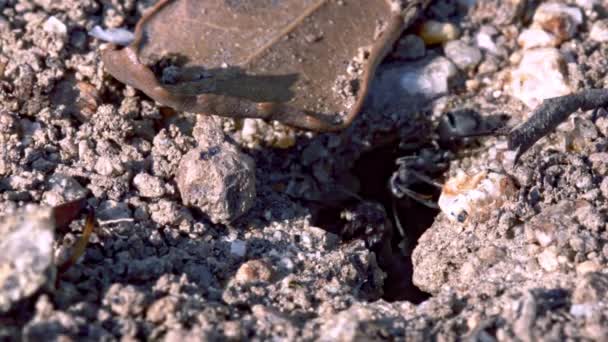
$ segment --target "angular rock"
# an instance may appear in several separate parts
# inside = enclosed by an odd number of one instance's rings
[[[531,26],[523,31],[518,38],[518,44],[525,49],[541,47],[556,47],[565,41],[572,38],[576,34],[578,26],[583,22],[582,12],[579,8],[557,3],[544,3],[539,6],[535,12]]]
[[[84,197],[87,193],[87,189],[83,187],[76,179],[67,175],[60,173],[55,173],[49,178],[48,183],[50,186],[48,190],[43,194],[43,202],[50,206],[55,206],[65,202],[75,200]]]
[[[235,275],[235,281],[241,283],[257,282],[261,281],[266,282],[270,281],[272,277],[274,272],[271,266],[262,260],[250,260],[240,266]]]
[[[101,221],[111,221],[129,220],[133,217],[131,211],[129,208],[127,203],[122,202],[118,202],[111,200],[107,200],[100,204],[96,214],[98,219]]]
[[[165,193],[165,189],[163,181],[159,178],[145,173],[139,173],[134,177],[133,182],[135,186],[138,190],[141,196],[146,197],[153,198],[162,197]]]
[[[545,99],[569,94],[573,91],[567,81],[568,77],[566,70],[566,63],[560,51],[554,48],[539,48],[525,51],[518,68],[512,71],[510,81],[506,88],[509,93],[523,102],[530,108],[534,108],[540,104]]]
[[[589,34],[589,38],[592,40],[603,43],[608,42],[608,19],[602,19],[604,20],[599,20],[595,22],[592,26]]]
[[[184,205],[197,207],[210,217],[213,223],[229,223],[247,212],[253,205],[256,197],[255,178],[255,164],[253,159],[247,155],[240,152],[236,146],[224,140],[221,128],[215,119],[201,115],[194,130],[195,137],[199,143],[197,147],[189,152],[181,159],[177,172],[177,183]]]
[[[429,56],[415,62],[393,64],[380,68],[374,79],[368,99],[371,108],[389,110],[393,109],[400,110],[406,108],[412,110],[448,93],[452,80],[458,73],[457,67],[446,57]]]
[[[540,5],[537,9],[533,17],[533,25],[537,25],[546,31],[554,35],[560,43],[568,39],[572,38],[575,34],[579,25],[583,23],[583,15],[581,10],[574,6],[567,6],[567,5],[554,2],[548,2]]]
[[[31,206],[13,215],[3,218],[0,224],[0,277],[0,313],[5,313],[11,310],[21,301],[31,296],[44,287],[51,286],[54,282],[56,271],[53,262],[53,245],[55,222],[52,209],[35,207]]]
[[[480,62],[482,57],[480,49],[476,47],[469,45],[461,40],[454,40],[446,43],[444,47],[444,51],[446,55],[456,66],[462,70],[467,70],[475,68]]]
[[[560,42],[557,37],[541,28],[537,27],[532,27],[522,31],[517,40],[518,44],[525,49],[529,49],[541,47],[553,47],[558,46]]]

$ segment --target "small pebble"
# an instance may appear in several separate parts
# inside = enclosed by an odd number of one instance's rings
[[[104,29],[99,26],[94,26],[92,30],[89,33],[89,35],[98,39],[114,44],[124,46],[129,44],[133,41],[134,37],[134,33],[122,28],[112,28]]]
[[[576,271],[578,275],[585,275],[585,274],[598,271],[602,268],[597,262],[588,260],[581,263],[576,266]]]
[[[47,32],[53,33],[61,35],[66,35],[67,33],[67,26],[61,21],[54,16],[50,16],[44,23],[43,26],[43,30]]]
[[[97,160],[95,164],[95,171],[99,174],[104,176],[108,176],[115,175],[117,174],[115,165],[112,159],[108,157],[104,156],[100,156]]]
[[[132,218],[132,214],[127,204],[123,202],[118,202],[111,200],[107,200],[100,204],[96,213],[97,219],[101,221],[108,221],[127,220]]]
[[[576,7],[554,2],[544,2],[536,10],[533,17],[533,24],[537,25],[546,31],[556,36],[557,39],[561,42],[571,38],[576,34],[578,26],[583,23],[583,15],[581,10]]]
[[[599,20],[594,23],[591,28],[589,36],[590,39],[599,42],[603,43],[608,42],[608,19],[602,19],[604,20]]]
[[[594,304],[572,304],[570,310],[570,314],[577,318],[586,317],[590,317],[593,312]]]
[[[271,267],[265,262],[261,260],[250,260],[240,266],[235,275],[235,281],[239,283],[245,283],[263,281],[267,282],[270,281],[273,275],[273,271]]]
[[[505,199],[512,195],[515,189],[513,183],[507,176],[493,172],[483,171],[471,176],[462,171],[455,176],[455,177],[448,179],[442,189],[438,204],[442,212],[446,214],[451,221],[463,223],[471,218],[484,220],[492,211],[501,206]]]
[[[446,55],[456,66],[462,70],[467,70],[475,68],[480,62],[482,57],[481,52],[478,48],[467,44],[460,40],[455,40],[446,43],[444,47],[444,51]]]
[[[567,81],[569,77],[564,72],[565,61],[560,51],[554,48],[542,48],[538,49],[526,50],[518,67],[510,73],[510,81],[506,86],[506,91],[512,96],[520,100],[530,108],[535,108],[545,99],[570,94],[572,91]]]
[[[475,39],[476,43],[479,48],[493,54],[497,55],[499,50],[496,44],[495,38],[499,33],[495,27],[487,25],[485,25],[480,28],[478,33],[476,34]]]
[[[150,175],[146,173],[139,173],[133,178],[133,183],[139,192],[142,197],[154,198],[163,196],[165,193],[165,187],[163,182],[160,178]]]
[[[560,41],[552,34],[540,28],[529,28],[522,31],[517,40],[518,44],[525,49],[528,49],[540,47],[554,47],[559,45]]]
[[[49,189],[43,195],[43,202],[50,206],[56,206],[63,203],[81,198],[87,194],[87,190],[74,178],[60,173],[56,173],[51,176],[48,181],[49,185]]]
[[[167,296],[159,299],[153,302],[147,310],[146,315],[147,320],[153,323],[161,323],[165,320],[168,315],[172,313],[177,309],[178,301],[176,297],[171,296]]]
[[[460,35],[460,29],[455,25],[451,23],[447,22],[440,22],[432,20],[428,20],[423,23],[418,34],[422,39],[426,45],[431,45],[444,43],[458,38]]]
[[[550,272],[557,270],[559,266],[558,256],[553,248],[547,248],[537,256],[538,263],[545,271]]]

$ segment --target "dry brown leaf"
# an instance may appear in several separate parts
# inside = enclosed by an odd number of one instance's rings
[[[156,101],[179,110],[235,117],[248,117],[278,120],[289,125],[316,130],[336,130],[347,126],[360,111],[372,77],[377,66],[406,26],[410,24],[429,1],[367,0],[161,0],[138,23],[135,34],[136,38],[132,44],[120,50],[108,49],[101,54],[108,72],[119,80],[141,90]],[[165,65],[172,63],[169,68],[164,68],[164,76],[155,74],[149,66]]]

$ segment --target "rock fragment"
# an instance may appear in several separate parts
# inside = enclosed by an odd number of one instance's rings
[[[64,36],[67,34],[67,26],[61,21],[54,16],[50,16],[44,23],[43,25],[43,29],[44,31]]]
[[[598,272],[592,272],[583,276],[581,280],[578,283],[572,295],[572,302],[576,304],[591,303],[596,303],[605,299],[606,294],[608,291],[608,275]]]
[[[438,203],[441,210],[447,215],[450,220],[462,223],[471,218],[478,220],[483,220],[495,209],[499,207],[510,196],[514,193],[515,188],[512,182],[508,176],[492,172],[483,171],[471,176],[463,172],[452,178],[447,180],[442,190]]]
[[[532,26],[522,32],[518,38],[518,44],[526,49],[538,47],[555,47],[563,42],[572,38],[576,34],[578,26],[583,22],[582,11],[576,7],[563,4],[550,2],[541,4],[534,13]]]
[[[419,34],[423,41],[428,45],[438,44],[447,42],[456,39],[460,36],[460,29],[455,25],[451,23],[447,22],[441,22],[433,20],[428,20],[423,23],[421,28]]]
[[[14,308],[18,303],[34,294],[44,287],[53,286],[56,272],[53,261],[53,244],[55,224],[51,208],[26,207],[23,211],[4,218],[0,221],[0,263],[0,313],[5,313]]]
[[[403,63],[397,63],[380,68],[374,79],[368,101],[373,108],[398,108],[415,108],[423,105],[439,97],[447,94],[451,87],[453,79],[458,75],[458,68],[448,59],[444,57],[430,56],[413,62]]]
[[[139,173],[133,178],[133,183],[138,190],[141,196],[151,198],[157,198],[163,196],[165,193],[165,187],[164,183],[160,178],[150,175],[146,173]]]
[[[499,48],[496,42],[496,38],[500,32],[494,27],[489,25],[483,25],[479,30],[475,37],[475,41],[477,46],[481,49],[495,55],[499,53]]]
[[[101,221],[113,221],[132,220],[132,213],[128,206],[128,204],[123,202],[119,202],[111,200],[107,200],[100,204],[96,214],[98,219]]]
[[[608,42],[608,19],[602,19],[604,20],[599,20],[594,23],[591,28],[589,36],[590,39],[599,42],[603,43]]]
[[[469,45],[461,40],[454,40],[446,43],[444,47],[444,51],[446,55],[459,69],[463,70],[467,70],[474,69],[480,62],[482,57],[481,52],[479,48]]]
[[[50,187],[43,195],[43,202],[50,206],[56,206],[62,203],[78,199],[84,197],[88,190],[81,186],[77,180],[67,175],[60,173],[55,173],[49,178],[48,183]]]
[[[547,31],[555,35],[560,42],[564,41],[573,37],[575,34],[579,25],[583,23],[583,15],[581,10],[576,7],[554,2],[547,2],[540,5],[535,12],[533,18],[533,22]]]
[[[506,87],[506,91],[524,103],[530,108],[535,108],[544,100],[550,98],[569,94],[573,91],[568,83],[568,77],[566,69],[566,63],[560,51],[554,48],[542,48],[525,51],[518,67],[510,73],[510,81]]]
[[[236,273],[235,278],[234,278],[236,282],[241,283],[257,282],[262,281],[266,282],[270,281],[273,275],[273,270],[267,263],[262,260],[250,260],[240,266]]]
[[[194,130],[195,137],[199,143],[197,147],[189,152],[181,159],[177,172],[177,183],[184,205],[197,207],[210,217],[213,223],[229,223],[244,214],[253,206],[256,195],[255,180],[255,164],[252,158],[240,152],[236,146],[224,140],[222,131],[218,123],[213,118],[201,115]]]
[[[552,272],[558,269],[559,265],[558,256],[554,248],[547,248],[537,256],[538,263],[544,270],[548,272]]]

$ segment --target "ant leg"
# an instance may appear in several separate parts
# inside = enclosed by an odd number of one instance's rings
[[[415,192],[402,185],[398,185],[397,182],[398,174],[394,173],[389,182],[391,191],[394,196],[398,198],[402,198],[406,196],[430,208],[437,209],[439,208],[436,203],[435,203],[422,195]]]
[[[435,181],[429,177],[424,174],[419,172],[412,169],[410,169],[409,172],[420,180],[435,187],[439,189],[441,189],[443,188],[443,184],[441,184]]]
[[[393,197],[391,201],[392,205],[392,212],[393,216],[397,229],[399,232],[402,238],[406,238],[406,235],[405,230],[403,227],[397,214],[396,207],[396,203],[394,198]]]

